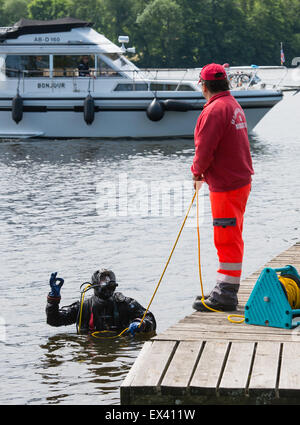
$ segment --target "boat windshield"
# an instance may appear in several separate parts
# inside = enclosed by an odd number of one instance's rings
[[[99,56],[103,59],[101,60],[107,64],[110,64],[114,69],[118,70],[123,73],[128,73],[128,76],[132,78],[134,74],[135,75],[140,74],[141,72],[132,62],[122,55],[121,55],[117,53],[105,53]]]
[[[114,62],[118,60],[119,60],[119,55],[115,54],[100,54],[102,55],[97,55],[97,60],[96,67],[97,71],[96,74],[97,76],[106,77],[114,77],[116,76],[121,77],[121,75],[116,71],[121,68],[115,63]]]

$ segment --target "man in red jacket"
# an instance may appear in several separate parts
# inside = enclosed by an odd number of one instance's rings
[[[242,268],[244,245],[242,237],[243,219],[247,201],[251,188],[251,176],[254,172],[252,166],[246,119],[243,110],[235,98],[231,95],[225,69],[222,65],[212,63],[202,68],[199,82],[202,86],[202,92],[207,101],[202,112],[199,117],[194,131],[195,153],[191,169],[196,190],[200,187],[204,180],[209,187],[214,230],[214,241],[219,260],[219,266],[216,285],[203,304],[201,297],[197,297],[192,307],[199,311],[210,311],[206,306],[217,310],[228,311],[236,310],[238,302],[237,293],[238,293]]]

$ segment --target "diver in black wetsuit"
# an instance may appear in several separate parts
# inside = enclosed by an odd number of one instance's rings
[[[128,331],[133,335],[137,332],[150,332],[156,330],[156,322],[153,314],[149,310],[140,326],[140,322],[146,310],[135,300],[125,296],[120,292],[114,292],[117,286],[115,274],[110,270],[103,269],[95,271],[91,278],[91,284],[94,291],[94,295],[84,300],[82,307],[82,313],[80,327],[80,331],[84,333],[107,330],[119,332],[129,327]],[[60,290],[65,280],[57,277],[57,273],[52,273],[50,279],[51,292],[48,294],[46,307],[47,323],[52,326],[70,325],[75,323],[78,327],[81,306],[81,302],[78,301],[68,306],[59,308],[59,304],[61,299]]]

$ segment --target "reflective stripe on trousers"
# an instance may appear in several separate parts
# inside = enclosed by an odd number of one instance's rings
[[[218,278],[218,282],[224,282],[234,284],[239,284],[242,271],[242,265],[244,250],[244,243],[242,237],[244,214],[251,187],[251,183],[241,188],[232,191],[222,192],[210,192],[210,196],[211,208],[214,225],[214,241],[219,260]]]

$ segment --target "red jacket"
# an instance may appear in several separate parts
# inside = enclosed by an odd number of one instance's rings
[[[203,175],[205,180],[209,186],[210,191],[219,192],[234,190],[251,183],[251,176],[254,172],[252,166],[252,162],[248,137],[246,119],[243,110],[239,104],[229,91],[224,91],[215,95],[206,103],[202,112],[199,117],[194,131],[195,149],[195,154],[191,170],[194,175],[198,177]]]

